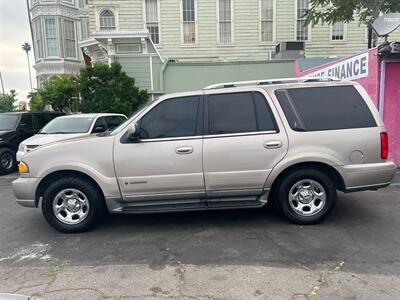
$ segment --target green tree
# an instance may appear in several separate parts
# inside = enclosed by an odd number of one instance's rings
[[[30,99],[29,105],[30,103],[30,110],[33,111],[43,111],[47,103],[46,104],[42,97],[40,91],[35,91],[30,93],[29,92],[28,99]]]
[[[121,113],[130,116],[139,106],[147,101],[148,95],[146,90],[141,90],[135,86],[135,79],[123,72],[121,64],[117,62],[113,62],[110,66],[97,63],[93,67],[89,66],[85,68],[81,69],[80,76],[81,112],[108,112]]]
[[[376,19],[380,13],[396,12],[400,11],[400,0],[310,0],[310,8],[305,15],[308,23],[315,24],[320,22],[322,23],[327,22],[329,25],[340,21],[349,22],[354,20],[357,15],[360,21],[366,24],[372,19]]]
[[[0,112],[10,112],[15,110],[14,107],[14,103],[17,101],[16,96],[17,95],[15,90],[10,90],[10,93],[6,94],[0,95]]]
[[[74,76],[70,75],[58,75],[49,80],[43,83],[43,87],[37,91],[38,96],[35,95],[34,105],[38,105],[36,108],[44,107],[45,105],[50,104],[54,110],[69,113],[67,112],[79,111],[79,85],[78,78]]]
[[[32,86],[31,69],[29,57],[29,53],[31,50],[31,45],[29,43],[25,42],[26,43],[22,44],[22,48],[26,53],[28,64],[28,71],[30,83],[31,92],[33,91]]]
[[[305,13],[306,23],[314,25],[318,23],[324,23],[333,24],[342,21],[346,23],[353,21],[357,17],[360,22],[368,25],[369,31],[369,46],[371,46],[372,30],[370,25],[381,13],[400,12],[400,0],[310,0],[310,9]]]

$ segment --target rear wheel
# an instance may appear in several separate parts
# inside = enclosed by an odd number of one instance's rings
[[[43,196],[42,211],[45,218],[52,227],[61,232],[68,233],[83,232],[92,228],[100,219],[104,215],[105,209],[105,205],[103,197],[101,193],[97,187],[89,181],[79,178],[66,177],[55,181],[48,187]]]
[[[291,173],[280,181],[276,190],[276,205],[282,214],[292,222],[300,225],[315,224],[320,222],[328,215],[335,205],[337,196],[336,188],[331,178],[321,171],[314,169],[300,169]]]
[[[15,153],[10,149],[6,148],[0,150],[0,174],[9,174],[16,170],[17,165]]]

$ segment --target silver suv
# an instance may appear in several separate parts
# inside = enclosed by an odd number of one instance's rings
[[[388,139],[383,122],[365,90],[357,83],[336,81],[325,79],[297,79],[234,83],[214,85],[199,91],[162,96],[148,105],[110,134],[53,143],[33,150],[26,155],[20,165],[20,178],[13,182],[14,193],[20,206],[40,207],[48,223],[61,232],[78,232],[87,230],[100,220],[106,210],[112,213],[146,213],[214,209],[251,208],[263,207],[269,201],[273,202],[281,213],[291,221],[298,224],[313,224],[322,221],[334,207],[337,191],[350,192],[383,188],[390,184],[395,174],[395,164],[388,160]]]

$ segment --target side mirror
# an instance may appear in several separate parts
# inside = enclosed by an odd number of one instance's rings
[[[136,123],[134,123],[129,126],[128,131],[129,139],[132,141],[139,141],[140,137],[139,135],[139,131],[138,127]]]
[[[98,126],[97,126],[93,129],[93,133],[101,133],[105,131],[105,130],[104,126],[100,125]]]

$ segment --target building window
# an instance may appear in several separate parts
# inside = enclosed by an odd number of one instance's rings
[[[116,47],[117,53],[125,54],[134,53],[141,53],[141,45],[139,44],[116,44]]]
[[[195,6],[195,0],[182,0],[183,28],[183,42],[186,43],[195,43],[196,41],[196,27]]]
[[[334,23],[331,28],[331,40],[334,41],[339,41],[344,40],[344,23],[342,22],[336,22],[338,23]]]
[[[219,2],[218,13],[219,21],[218,19],[219,27],[219,42],[222,44],[228,44],[232,42],[232,5],[231,0],[218,0]]]
[[[35,43],[34,47],[35,47],[36,60],[43,58],[43,43],[41,27],[41,20],[39,19],[34,22],[34,33]]]
[[[98,50],[94,51],[94,58],[98,60],[99,59],[101,59],[105,58],[106,54],[104,51],[105,50]]]
[[[261,6],[260,4],[261,10],[261,26],[260,24],[261,32],[261,42],[272,42],[274,39],[273,32],[274,12],[273,8],[274,4],[273,1],[275,0],[261,0]]]
[[[305,18],[304,15],[307,11],[309,8],[309,0],[296,0],[297,2],[297,12],[296,17],[297,15],[296,32],[296,40],[301,41],[307,41],[309,37],[308,38],[309,33],[308,31],[309,29],[305,22]]]
[[[85,39],[88,38],[90,33],[89,28],[89,18],[81,18],[80,21],[81,35],[81,39]]]
[[[159,33],[158,12],[158,5],[157,0],[146,0],[145,2],[146,16],[146,26],[150,34],[150,37],[154,44],[159,44]]]
[[[79,8],[87,8],[88,6],[88,0],[79,0]]]
[[[74,58],[76,58],[76,42],[75,29],[75,25],[73,21],[68,20],[64,20],[64,27],[65,47],[65,57]]]
[[[45,21],[45,36],[47,52],[47,56],[58,56],[59,51],[58,44],[58,38],[56,22],[56,18],[46,18]]]
[[[112,11],[108,10],[103,10],[100,14],[100,30],[112,30],[116,29],[115,21],[115,17]]]

